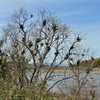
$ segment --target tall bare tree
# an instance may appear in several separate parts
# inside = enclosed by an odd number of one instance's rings
[[[40,85],[40,89],[44,89],[42,88],[45,87],[48,81],[50,81],[50,78],[57,75],[57,74],[54,73],[57,68],[62,65],[66,65],[67,67],[69,66],[72,70],[72,61],[74,61],[73,64],[77,63],[77,65],[80,58],[80,62],[83,58],[84,59],[86,51],[82,50],[82,49],[79,45],[82,39],[82,35],[80,34],[74,33],[71,28],[67,25],[60,22],[58,18],[55,16],[49,11],[45,9],[40,10],[37,16],[30,14],[23,8],[22,8],[18,10],[15,10],[11,17],[11,18],[3,29],[4,34],[6,39],[6,43],[5,46],[6,50],[5,50],[9,57],[10,62],[13,62],[14,64],[12,67],[12,71],[14,68],[15,72],[11,74],[18,73],[19,80],[18,82],[20,83],[20,87],[23,88],[26,83],[31,85],[32,83],[33,85],[33,89],[35,92],[37,86]],[[50,90],[59,82],[70,78],[74,76],[73,75],[69,76],[65,76],[67,75],[64,73],[62,79],[57,80],[52,86],[48,88],[48,92]],[[28,74],[30,74],[29,69],[27,66],[29,61],[31,61],[31,75]],[[81,52],[77,52],[80,48]],[[66,72],[66,68],[64,67],[65,68],[65,72]]]

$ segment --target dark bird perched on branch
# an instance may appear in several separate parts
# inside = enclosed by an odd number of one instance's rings
[[[68,59],[69,58],[69,54],[66,54],[65,58],[64,56],[64,60]]]
[[[43,21],[43,26],[47,25],[46,24],[46,20]]]
[[[57,29],[56,23],[55,25],[54,23],[52,27],[54,33]]]
[[[73,61],[73,58],[70,58],[71,61]]]
[[[92,56],[91,59],[91,60],[95,60]]]
[[[68,35],[65,35],[65,37],[68,37]]]
[[[46,41],[46,46],[49,45]]]
[[[75,46],[72,46],[71,45],[70,50],[75,48],[73,47]]]
[[[41,41],[41,38],[37,38],[36,40],[36,44],[37,43]]]
[[[59,36],[58,35],[55,39],[55,40],[59,40]]]
[[[55,57],[56,56],[59,54],[58,49],[55,53]]]
[[[85,60],[86,63],[89,61]]]
[[[38,54],[35,53],[32,55],[36,56]]]
[[[24,55],[25,51],[24,49],[21,53],[21,55]]]
[[[78,42],[81,41],[80,37],[77,37],[77,40]]]
[[[50,46],[47,46],[47,51],[49,51],[50,50]]]
[[[17,48],[17,46],[18,45],[14,44],[14,47]]]
[[[44,44],[41,42],[40,46],[41,44],[41,48]]]
[[[22,42],[24,42],[24,44],[26,40],[24,36],[22,39]]]
[[[24,30],[22,29],[24,28],[22,24],[20,24],[20,29]]]
[[[28,46],[31,48],[33,46],[32,42],[29,42]]]
[[[82,54],[82,57],[84,57],[84,54]]]
[[[80,60],[78,60],[77,62],[78,66],[80,64]]]
[[[48,31],[50,31],[50,28],[48,26]]]
[[[31,15],[31,19],[33,16],[34,15]]]

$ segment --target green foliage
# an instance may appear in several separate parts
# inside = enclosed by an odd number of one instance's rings
[[[37,85],[37,89],[34,91],[33,89],[34,85],[32,84],[33,85],[29,85],[25,84],[22,89],[21,87],[20,89],[20,85],[19,84],[21,83],[18,83],[18,76],[19,74],[16,69],[10,70],[8,68],[7,56],[1,49],[2,44],[0,41],[0,68],[1,66],[0,71],[0,100],[52,100],[50,99],[54,100],[52,98],[52,93],[47,93],[47,91],[46,84],[43,82],[41,82],[41,83]],[[9,78],[9,72],[11,76]],[[12,71],[14,72],[11,72]]]
[[[79,65],[82,67],[86,67],[90,65],[93,65],[94,68],[99,68],[100,66],[100,58],[97,58],[93,60],[92,59],[85,61],[86,60],[81,61]]]
[[[73,100],[72,97],[69,97],[68,100]]]
[[[94,67],[100,67],[100,58],[97,58],[96,60],[95,58]]]
[[[46,91],[46,87],[44,90],[42,86],[42,88],[43,90],[38,89],[38,90],[33,92],[32,88],[33,86],[34,85],[29,86],[25,86],[22,90],[21,88],[17,86],[13,86],[12,82],[8,80],[4,81],[1,79],[0,82],[0,100],[51,100],[52,99],[53,100],[52,93],[47,93]]]
[[[90,92],[91,97],[92,95],[91,100],[96,100],[96,95],[95,91],[90,91]]]
[[[17,80],[19,78],[15,78],[17,77],[17,75],[13,75],[13,77],[6,77],[5,80],[2,76],[2,71],[0,71],[0,78],[1,76],[0,81],[0,100],[51,100],[51,99],[53,100],[52,93],[48,92],[50,93],[47,93],[47,89],[45,84],[43,83],[45,82],[41,82],[41,83],[37,85],[36,90],[33,90],[34,84],[30,85],[26,86],[28,85],[26,85],[25,84],[23,88],[20,88],[18,83]]]
[[[16,90],[10,90],[9,92],[9,96],[11,100],[16,100],[14,99],[21,100],[25,100],[25,91],[24,90],[20,90],[14,89]]]

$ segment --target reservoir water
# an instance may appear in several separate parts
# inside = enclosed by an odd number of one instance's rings
[[[92,88],[94,88],[100,91],[100,74],[89,74],[86,78],[85,80],[87,81],[87,84],[90,86],[91,85]],[[74,86],[76,83],[75,84],[76,80],[75,80],[75,77],[74,78],[70,78],[60,82],[61,84],[58,83],[57,85],[55,85],[55,87],[52,89],[52,91],[58,91],[59,88],[63,88],[65,84],[66,85],[66,89],[68,87]],[[66,77],[69,77],[73,75],[71,73],[66,73],[66,75],[64,75],[64,73],[55,73],[54,77],[50,81],[48,81],[48,86],[51,87],[54,83],[63,78],[66,76]],[[82,77],[84,78],[85,75],[83,74],[80,75],[80,79],[83,80]],[[58,86],[61,85],[61,86]],[[58,87],[60,87],[58,88]],[[59,85],[58,85],[59,84]]]

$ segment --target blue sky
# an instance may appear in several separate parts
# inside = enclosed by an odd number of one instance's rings
[[[35,14],[39,8],[46,7],[50,8],[53,13],[55,13],[56,16],[65,23],[71,26],[75,32],[80,32],[78,33],[86,34],[83,42],[84,46],[90,47],[95,53],[95,57],[96,56],[100,57],[100,24],[100,0],[2,0],[0,3],[0,33],[2,27],[5,23],[6,22],[5,20],[10,17],[10,16],[13,12],[13,9],[16,9],[20,7],[24,7],[31,13]]]

